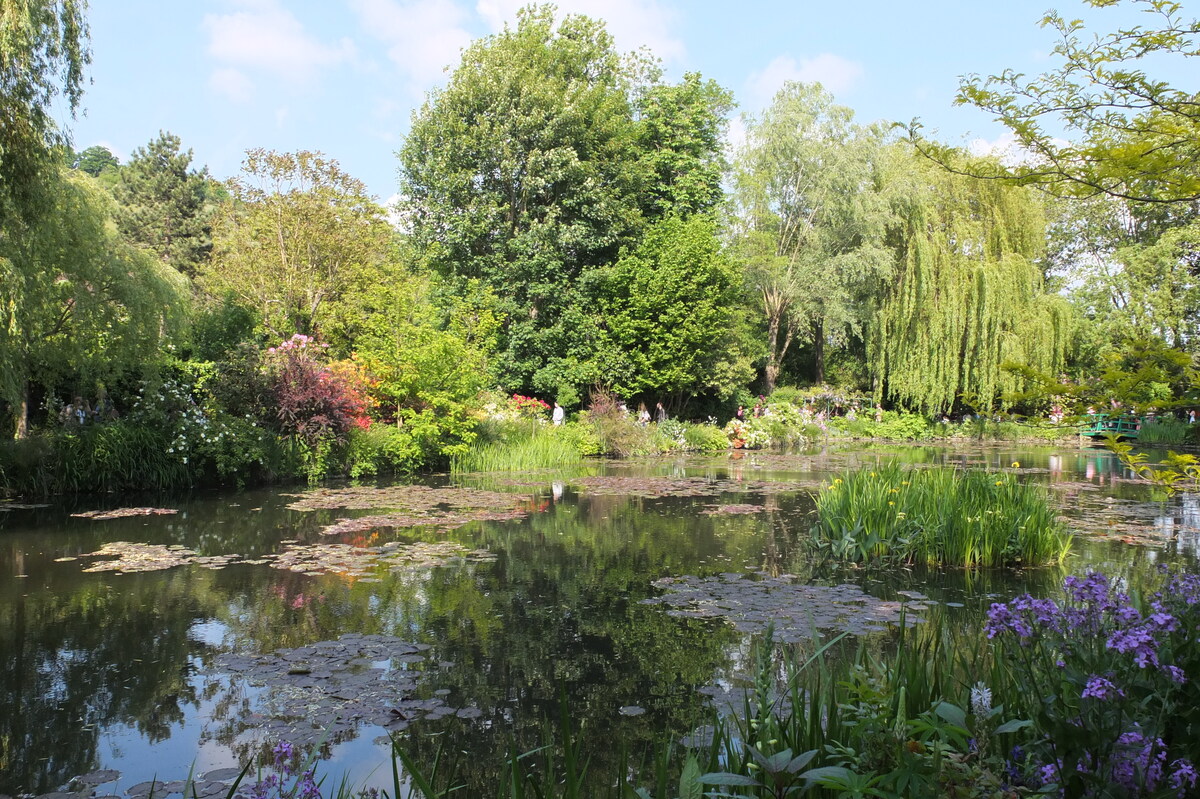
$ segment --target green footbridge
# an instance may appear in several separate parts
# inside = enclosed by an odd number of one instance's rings
[[[1097,413],[1088,415],[1088,421],[1079,429],[1082,436],[1100,437],[1110,434],[1114,434],[1121,438],[1136,439],[1139,435],[1142,418],[1132,414],[1115,414]]]

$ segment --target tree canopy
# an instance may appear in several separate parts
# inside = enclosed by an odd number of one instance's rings
[[[871,332],[869,356],[879,395],[929,413],[946,413],[960,401],[980,411],[991,411],[1002,393],[1020,389],[1021,377],[1002,368],[1007,363],[1023,364],[1047,373],[1060,371],[1071,338],[1071,318],[1065,298],[1046,293],[1038,260],[1045,250],[1044,219],[1041,204],[1029,190],[953,174],[906,152],[898,151],[897,189],[899,222],[892,239],[897,252],[896,276],[878,299],[878,313]]]
[[[128,163],[122,170],[114,192],[119,201],[118,221],[122,230],[130,239],[146,248],[163,262],[188,275],[195,275],[211,250],[211,227],[212,205],[208,199],[209,183],[206,170],[191,170],[192,151],[182,152],[180,137],[161,131],[149,144],[134,151]],[[81,155],[80,168],[88,172]]]
[[[1032,79],[1010,68],[994,76],[964,78],[956,102],[973,105],[995,116],[1014,136],[1017,144],[1029,154],[1022,163],[1005,168],[993,163],[955,166],[979,177],[1007,178],[1069,196],[1104,194],[1137,202],[1160,203],[1193,203],[1200,199],[1200,173],[1194,168],[1200,157],[1200,106],[1192,89],[1173,87],[1142,66],[1166,58],[1191,59],[1200,55],[1200,21],[1184,17],[1181,3],[1168,0],[1084,0],[1092,8],[1135,7],[1149,15],[1154,23],[1120,28],[1112,32],[1087,36],[1083,22],[1051,11],[1041,21],[1059,36],[1051,54],[1060,62],[1057,67]],[[951,149],[920,141],[943,164],[955,164]]]
[[[373,268],[387,257],[393,234],[379,205],[369,196],[363,183],[342,171],[337,162],[315,152],[279,153],[257,149],[247,152],[241,176],[228,182],[232,198],[222,206],[214,222],[212,262],[203,269],[201,282],[218,297],[228,291],[257,311],[265,328],[277,339],[285,339],[297,332],[312,336],[322,333],[331,302],[340,297],[356,271]]]
[[[869,288],[891,273],[893,255],[883,242],[891,214],[879,162],[884,137],[877,128],[854,125],[852,110],[835,104],[831,95],[818,84],[787,83],[761,118],[749,120],[746,148],[739,154],[735,177],[739,243],[748,268],[748,278],[760,300],[767,327],[766,387],[773,390],[784,357],[793,341],[812,342],[816,354],[814,380],[823,381],[825,339],[843,340],[847,334],[860,335],[869,306],[860,301]]]
[[[643,57],[619,55],[602,23],[572,14],[555,23],[553,7],[539,6],[520,11],[516,26],[472,43],[445,88],[433,92],[415,119],[401,153],[401,182],[415,246],[436,272],[453,285],[476,279],[496,292],[504,321],[497,360],[499,379],[509,388],[554,394],[561,385],[584,386],[595,378],[594,355],[596,338],[582,276],[616,261],[624,247],[634,247],[646,222],[670,212],[684,213],[711,208],[719,196],[721,129],[730,97],[713,84],[691,74],[677,87],[659,85],[657,67]]]

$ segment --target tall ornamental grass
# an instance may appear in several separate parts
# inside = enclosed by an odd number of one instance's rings
[[[549,430],[538,430],[533,433],[489,442],[476,442],[464,454],[451,458],[451,469],[452,473],[503,471],[520,471],[576,465],[583,460],[573,440]]]
[[[1072,538],[1053,512],[1043,490],[1020,483],[1010,474],[940,468],[905,472],[896,465],[844,474],[823,487],[817,499],[818,520],[812,531],[816,544],[836,559],[857,562],[897,562],[970,567],[1035,566],[1061,563],[1069,552]]]

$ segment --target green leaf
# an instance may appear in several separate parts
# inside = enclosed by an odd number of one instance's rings
[[[1012,719],[998,726],[994,732],[1000,734],[1015,732],[1022,729],[1033,726],[1032,720],[1022,720]]]
[[[679,799],[702,799],[703,795],[700,779],[701,775],[698,762],[694,755],[689,755],[680,777],[679,792]]]
[[[763,787],[763,783],[746,776],[725,772],[716,772],[702,775],[698,778],[700,783],[708,785],[752,787]]]
[[[816,755],[819,750],[813,749],[796,756],[785,766],[785,770],[794,774],[807,765]]]
[[[962,709],[948,702],[939,702],[934,707],[934,711],[939,717],[953,725],[966,729],[967,725],[966,714]]]
[[[800,777],[808,781],[823,785],[829,785],[837,783],[844,783],[854,775],[849,769],[839,766],[827,766],[812,769],[801,774]]]

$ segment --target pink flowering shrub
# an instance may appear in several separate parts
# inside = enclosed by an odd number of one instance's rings
[[[268,350],[268,369],[279,428],[284,435],[292,437],[311,448],[328,441],[342,442],[351,428],[367,416],[364,402],[344,378],[319,361],[318,357],[325,347],[310,337],[297,334],[290,339]]]

